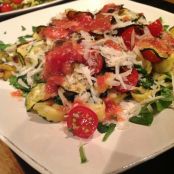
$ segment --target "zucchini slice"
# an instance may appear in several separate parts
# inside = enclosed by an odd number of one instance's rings
[[[46,102],[38,102],[40,103],[36,103],[33,108],[33,110],[35,110],[39,115],[40,116],[44,118],[48,121],[53,122],[59,122],[64,120],[65,111],[64,113],[62,106],[57,104],[53,104],[52,106],[50,105]]]
[[[169,33],[173,36],[171,37],[174,37],[174,26],[173,26],[169,29]]]
[[[45,84],[43,83],[41,83],[37,85],[31,89],[31,90],[26,97],[25,103],[27,111],[29,111],[37,102],[46,100],[45,89]]]
[[[169,58],[168,58],[164,60],[159,63],[153,65],[153,68],[155,72],[160,73],[164,73],[169,72],[173,70],[174,70],[174,53],[170,55]]]

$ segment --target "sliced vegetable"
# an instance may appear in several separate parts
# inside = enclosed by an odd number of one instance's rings
[[[170,55],[167,59],[163,60],[162,61],[158,63],[153,65],[153,70],[154,68],[155,72],[160,73],[164,73],[172,71],[172,70],[174,67],[174,53]]]
[[[90,109],[84,106],[82,106],[78,105],[70,110],[68,114],[67,121],[67,125],[70,131],[71,130],[73,134],[73,135],[77,136],[81,138],[89,138],[95,131],[97,129],[98,121],[97,115]]]
[[[41,101],[46,100],[45,89],[45,84],[43,83],[39,83],[41,84],[37,84],[37,86],[33,87],[26,97],[25,103],[27,111],[29,111],[37,102]]]
[[[57,104],[50,105],[49,102],[38,102],[40,103],[36,103],[33,107],[33,110],[37,112],[39,116],[43,117],[44,118],[48,121],[53,122],[59,122],[64,120],[65,111],[64,111],[62,106]]]
[[[9,46],[11,45],[9,44],[5,44],[4,42],[0,41],[0,51],[6,50],[5,49]]]

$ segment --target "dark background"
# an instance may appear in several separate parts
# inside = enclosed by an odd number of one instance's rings
[[[174,172],[174,147],[166,152],[146,162],[132,168],[122,173],[123,174],[173,174]],[[134,1],[157,7],[170,12],[174,13],[174,4],[170,3],[160,0],[132,0]],[[15,154],[25,173],[28,174],[40,174],[32,168],[20,158]],[[5,18],[1,18],[0,21],[5,20]]]

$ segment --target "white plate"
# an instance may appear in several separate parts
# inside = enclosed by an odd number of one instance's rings
[[[3,16],[4,17],[15,15],[24,13],[40,9],[46,7],[53,5],[59,2],[64,1],[62,0],[53,0],[55,1],[48,2],[38,5],[31,7],[20,9],[7,12],[1,13],[0,14],[0,20]]]
[[[157,155],[174,146],[174,111],[167,109],[155,117],[153,124],[149,127],[133,124],[130,123],[128,128],[125,130],[116,130],[109,138],[106,142],[102,142],[102,135],[96,134],[92,139],[88,141],[85,147],[86,154],[89,161],[84,164],[80,164],[79,152],[78,152],[80,143],[84,141],[74,138],[68,138],[64,131],[65,125],[61,124],[51,124],[36,116],[32,116],[27,113],[24,106],[24,102],[10,96],[10,91],[14,90],[6,82],[0,82],[0,131],[1,137],[14,151],[35,168],[42,173],[48,174],[49,173],[55,174],[59,173],[64,174],[80,173],[85,174],[98,174],[122,171],[134,165],[142,162]],[[38,11],[9,20],[1,23],[0,28],[0,40],[3,40],[7,42],[14,42],[18,36],[24,35],[31,32],[31,27],[43,24],[47,24],[51,17],[56,16],[59,12],[63,12],[65,8],[73,8],[79,10],[89,10],[93,11],[101,8],[106,3],[111,2],[115,2],[119,4],[125,4],[126,7],[138,12],[144,12],[148,20],[153,20],[159,17],[163,17],[167,24],[174,25],[173,14],[155,8],[125,0],[87,0],[82,0]],[[25,26],[27,30],[25,31],[21,31],[21,25]]]

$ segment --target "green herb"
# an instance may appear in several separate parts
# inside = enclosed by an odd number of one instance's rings
[[[88,161],[85,153],[83,145],[81,145],[79,149],[80,157],[81,163],[86,163]]]
[[[25,31],[27,29],[23,26],[21,26],[22,31]]]
[[[28,41],[25,39],[30,38],[33,36],[31,35],[24,35],[26,36],[22,36],[18,37],[18,41],[21,43],[26,43]]]
[[[104,124],[101,122],[99,122],[98,125],[97,130],[101,133],[106,133],[107,132],[109,128],[109,124]]]
[[[5,49],[9,46],[11,45],[9,44],[5,44],[4,42],[0,41],[0,51],[6,50]]]
[[[9,80],[10,84],[10,85],[14,86],[16,89],[20,89],[25,92],[29,92],[30,90],[30,89],[23,86],[18,83],[18,78],[16,76],[12,76],[12,78],[11,76]]]
[[[63,105],[61,98],[59,96],[55,96],[57,97],[54,97],[54,101],[56,104]]]
[[[140,113],[136,116],[131,117],[129,120],[129,121],[137,124],[145,125],[150,126],[153,120],[153,115],[155,115],[155,114],[160,112],[166,108],[168,108],[172,103],[174,99],[173,93],[171,89],[167,88],[163,88],[159,91],[158,96],[162,96],[163,98],[155,100],[152,102],[148,104],[152,107],[152,111],[149,111],[147,107],[149,106],[147,105],[146,105],[141,109]]]
[[[136,124],[147,125],[147,126],[151,125],[151,124],[153,121],[153,113],[147,109],[147,106],[144,106],[141,110],[139,114],[136,116],[131,117],[129,120],[131,122]]]
[[[44,82],[43,79],[42,79],[40,74],[38,73],[39,74],[35,74],[33,77],[34,81],[37,83],[43,83]]]
[[[168,30],[170,26],[168,25],[163,25],[163,27],[164,31],[168,31]]]
[[[151,77],[147,75],[147,76],[140,78],[139,82],[139,86],[141,86],[145,88],[146,89],[152,88],[151,87],[154,83],[154,81]]]
[[[147,72],[141,65],[137,64],[136,63],[135,67],[139,73],[144,74],[142,75],[147,75]]]
[[[102,141],[106,141],[115,129],[116,125],[117,124],[111,123],[109,126],[109,127],[102,140]]]

